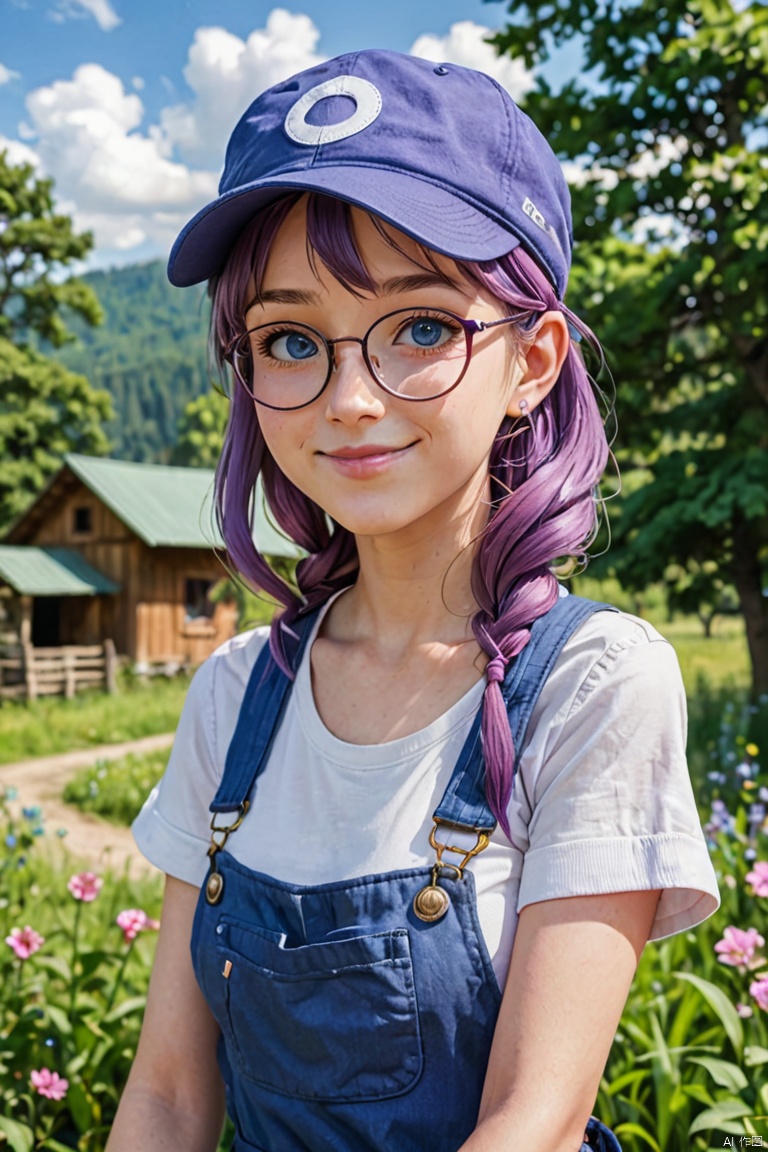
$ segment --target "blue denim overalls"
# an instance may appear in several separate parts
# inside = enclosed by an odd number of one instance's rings
[[[473,875],[464,865],[485,846],[496,823],[485,800],[479,710],[439,807],[430,843],[436,852],[435,865],[311,886],[289,884],[243,866],[223,847],[246,813],[287,703],[291,681],[274,664],[266,645],[252,673],[229,750],[222,782],[213,803],[211,870],[197,906],[191,951],[197,979],[221,1030],[218,1058],[226,1089],[228,1111],[237,1129],[232,1152],[456,1152],[475,1128],[501,995],[479,924]],[[567,596],[533,626],[529,644],[510,666],[503,687],[516,749],[520,750],[536,698],[568,636],[590,613],[605,606]],[[581,1152],[622,1152],[613,1134],[591,1118]],[[314,614],[296,625],[299,641],[292,667],[297,668],[314,622]],[[446,842],[455,826],[477,838],[473,849],[452,849]],[[547,1133],[542,1131],[540,1148],[548,1148]]]

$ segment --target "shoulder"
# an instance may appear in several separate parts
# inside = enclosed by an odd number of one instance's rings
[[[563,721],[609,694],[621,697],[625,705],[636,700],[639,704],[671,692],[676,698],[684,694],[677,658],[672,645],[647,621],[621,610],[593,612],[575,631],[567,641],[544,687],[536,711],[546,710],[552,719],[554,713]]]
[[[216,691],[234,691],[243,694],[254,666],[264,646],[269,640],[270,626],[262,626],[233,636],[220,645],[204,662],[196,671],[193,681],[199,691],[204,689]]]
[[[191,724],[194,728],[206,728],[214,747],[219,744],[224,733],[231,733],[254,666],[262,649],[269,639],[269,627],[265,626],[233,636],[218,647],[195,672],[185,701],[181,727],[182,731]]]

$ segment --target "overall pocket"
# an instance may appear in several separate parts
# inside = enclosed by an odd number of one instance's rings
[[[221,1024],[230,1060],[244,1076],[272,1091],[297,1098],[345,1102],[381,1099],[407,1092],[417,1081],[422,1072],[422,1053],[408,929],[353,936],[289,948],[278,934],[225,917],[217,928],[217,948],[225,991],[225,1010]]]

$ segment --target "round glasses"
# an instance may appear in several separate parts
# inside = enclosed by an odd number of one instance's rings
[[[398,309],[377,320],[362,338],[348,337],[329,340],[311,326],[291,321],[280,321],[257,326],[235,337],[224,352],[238,380],[255,401],[274,410],[295,410],[309,405],[324,391],[336,366],[336,345],[347,342],[359,343],[369,374],[385,392],[399,398],[414,401],[434,400],[453,390],[464,377],[472,355],[474,337],[482,331],[531,317],[527,311],[492,321],[467,320],[447,311],[418,308]]]

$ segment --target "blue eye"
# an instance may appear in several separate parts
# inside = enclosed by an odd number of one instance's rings
[[[395,337],[394,343],[415,349],[430,350],[441,348],[453,340],[457,334],[455,327],[445,320],[429,316],[416,316],[407,321],[397,333]]]
[[[406,332],[412,339],[415,344],[425,347],[432,347],[442,342],[446,330],[444,325],[436,320],[428,318],[420,318],[414,322]]]
[[[307,334],[298,331],[294,331],[275,336],[269,343],[269,354],[276,359],[288,362],[305,361],[318,355],[319,351],[318,344]]]

